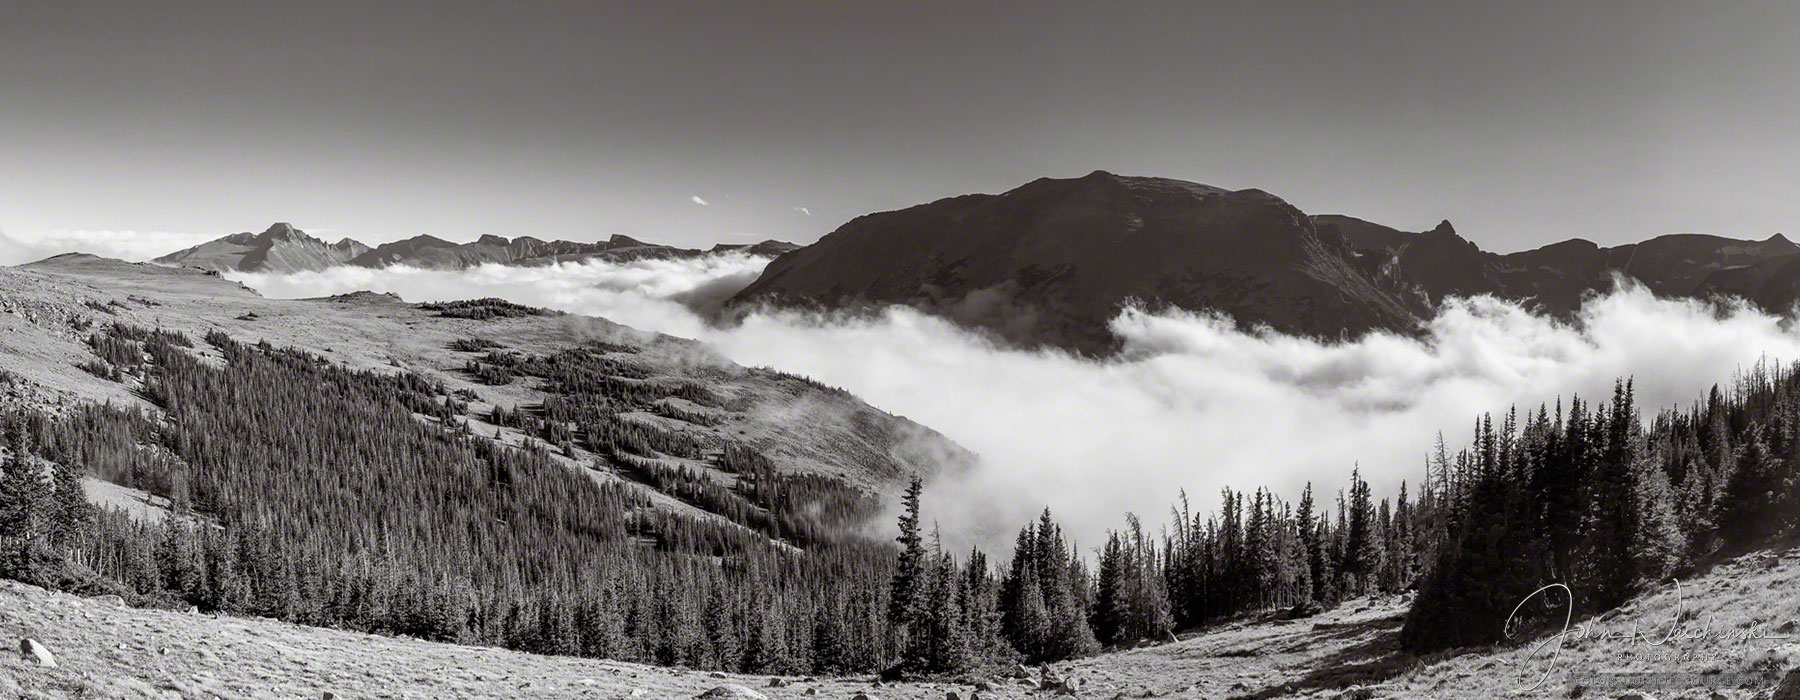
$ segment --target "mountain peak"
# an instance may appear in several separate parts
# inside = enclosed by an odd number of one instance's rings
[[[1766,244],[1773,244],[1791,247],[1796,246],[1786,237],[1780,233],[1775,233],[1763,242]]]
[[[511,242],[507,238],[491,234],[484,234],[477,239],[476,244],[480,245],[507,246]]]
[[[304,232],[285,222],[276,222],[256,237],[260,239],[274,241],[294,241],[308,238]]]

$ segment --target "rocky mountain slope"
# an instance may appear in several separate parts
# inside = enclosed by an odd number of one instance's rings
[[[729,252],[774,257],[798,248],[795,244],[771,240],[753,244],[721,244],[706,251],[643,242],[620,234],[603,241],[590,243],[561,240],[547,241],[527,236],[510,239],[489,234],[469,243],[456,243],[425,234],[372,247],[347,238],[330,245],[284,223],[277,223],[261,234],[237,233],[155,259],[155,263],[220,271],[263,272],[282,273],[317,270],[344,264],[374,268],[398,266],[432,269],[461,269],[485,264],[538,265],[592,259],[619,261],[646,258],[684,258]]]
[[[277,223],[261,233],[244,232],[228,236],[157,258],[156,263],[220,271],[264,272],[288,273],[323,269],[343,264],[370,251],[367,246],[347,238],[330,245],[285,223]]]
[[[1036,670],[1026,679],[980,673],[932,682],[880,683],[867,676],[826,678],[728,675],[599,660],[549,656],[315,628],[267,620],[123,607],[116,598],[84,598],[0,580],[0,634],[10,646],[31,638],[54,657],[54,668],[12,652],[0,655],[0,696],[29,698],[498,698],[793,698],[935,700],[951,697],[991,699],[1067,696],[1089,698],[1414,698],[1575,697],[1790,698],[1800,691],[1800,647],[1787,638],[1800,616],[1800,551],[1752,554],[1632,603],[1562,640],[1542,635],[1527,645],[1416,657],[1399,651],[1397,640],[1405,598],[1360,599],[1317,617],[1289,621],[1275,615],[1245,618],[1182,636],[1178,641],[1057,664],[1050,673],[1078,689],[1047,692]]]
[[[777,260],[734,300],[736,304],[759,303],[852,310],[904,303],[1020,343],[1105,353],[1113,342],[1106,325],[1124,303],[1224,312],[1242,325],[1329,338],[1380,330],[1410,332],[1446,297],[1492,294],[1564,316],[1578,309],[1584,296],[1610,289],[1617,274],[1667,296],[1741,295],[1774,311],[1786,312],[1800,288],[1800,268],[1786,264],[1800,249],[1780,234],[1759,242],[1696,234],[1669,235],[1607,249],[1580,238],[1517,253],[1495,254],[1460,236],[1447,220],[1428,232],[1409,232],[1344,215],[1307,215],[1272,194],[1256,190],[1233,191],[1179,180],[1124,176],[1099,171],[1076,179],[1040,179],[999,195],[973,194],[856,218],[814,244]]]
[[[1284,332],[1334,336],[1378,329],[1401,331],[1414,327],[1427,307],[1358,267],[1353,250],[1339,237],[1322,237],[1309,217],[1276,196],[1257,190],[1232,191],[1170,179],[1120,176],[1099,171],[1078,179],[1040,179],[1000,195],[966,195],[902,210],[861,216],[810,246],[775,260],[757,281],[738,295],[737,301],[848,308],[894,303],[915,305],[1023,343],[1104,353],[1112,344],[1105,324],[1126,301],[1220,311],[1246,324],[1262,324]]]

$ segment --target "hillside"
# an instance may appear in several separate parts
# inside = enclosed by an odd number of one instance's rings
[[[965,195],[897,211],[860,216],[814,244],[773,261],[757,281],[737,295],[738,303],[764,302],[833,308],[859,308],[884,304],[911,304],[1025,344],[1059,346],[1089,352],[1105,352],[1112,343],[1105,324],[1125,301],[1221,311],[1247,325],[1266,325],[1283,332],[1331,336],[1377,330],[1405,331],[1414,327],[1427,308],[1358,268],[1351,250],[1340,238],[1321,237],[1308,217],[1276,196],[1257,190],[1233,191],[1170,179],[1120,176],[1098,170],[1080,179],[1040,179],[999,195]]]
[[[25,378],[45,400],[140,402],[125,386],[99,379],[75,366],[92,352],[72,323],[127,323],[201,336],[218,329],[243,340],[317,352],[348,368],[414,372],[476,397],[475,408],[533,406],[548,398],[540,382],[524,380],[491,386],[464,370],[484,354],[451,349],[452,342],[476,337],[495,340],[497,349],[526,354],[548,354],[599,340],[634,347],[633,360],[649,370],[648,380],[697,381],[718,392],[729,409],[714,411],[705,425],[645,414],[642,419],[715,441],[730,437],[765,451],[782,471],[828,475],[866,489],[889,489],[915,474],[930,474],[947,465],[967,465],[971,458],[933,431],[869,406],[846,393],[775,372],[736,366],[700,343],[638,331],[597,318],[532,314],[484,319],[450,317],[385,295],[359,295],[313,300],[270,300],[239,284],[201,272],[70,254],[16,268],[0,268],[1,347],[7,352],[6,368]]]
[[[1789,634],[1800,615],[1800,552],[1755,554],[1726,563],[1683,585],[1682,596],[1666,588],[1592,624],[1595,630],[1640,630],[1649,638],[1599,637],[1569,640],[1553,666],[1544,665],[1554,643],[1532,656],[1531,645],[1414,657],[1398,650],[1397,639],[1405,598],[1361,599],[1314,618],[1290,621],[1267,615],[1245,618],[1183,636],[1180,641],[1056,664],[1058,674],[1083,680],[1077,698],[1385,698],[1624,697],[1635,688],[1656,697],[1762,698],[1786,671],[1790,689],[1799,690],[1800,647],[1778,638],[1754,641],[1696,634],[1669,644],[1652,644],[1678,624],[1725,633]],[[1018,698],[1047,696],[1011,678],[985,678],[994,689],[972,694],[978,675],[927,683],[878,683],[868,676],[825,678],[707,673],[618,662],[558,657],[313,628],[270,620],[121,607],[115,599],[84,598],[0,580],[0,635],[39,640],[56,656],[57,668],[39,668],[12,654],[0,655],[0,693],[27,698],[100,697],[128,699],[178,697],[286,698],[335,696],[341,698],[692,698],[723,684],[739,684],[776,700],[818,697],[847,700],[861,693],[900,700],[939,700],[946,697]]]

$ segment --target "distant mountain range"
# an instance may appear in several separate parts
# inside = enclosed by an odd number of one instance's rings
[[[1076,179],[1042,178],[1001,194],[972,194],[855,218],[809,247],[776,241],[699,250],[660,245],[620,236],[594,243],[490,236],[459,244],[424,235],[371,248],[349,238],[330,244],[280,222],[261,233],[238,233],[156,259],[158,263],[224,271],[293,272],[339,266],[459,269],[485,264],[537,265],[593,259],[685,258],[736,250],[775,258],[758,279],[730,299],[739,308],[761,304],[830,310],[872,309],[893,303],[913,306],[1018,344],[1106,355],[1117,347],[1107,324],[1124,304],[1223,312],[1241,325],[1324,338],[1350,337],[1374,330],[1415,332],[1446,297],[1489,294],[1567,318],[1586,296],[1611,289],[1615,276],[1630,278],[1665,297],[1740,296],[1770,311],[1787,312],[1800,300],[1800,247],[1779,234],[1760,241],[1681,233],[1608,248],[1578,238],[1508,255],[1484,251],[1444,221],[1430,231],[1410,232],[1340,214],[1308,215],[1275,195],[1257,189],[1231,190],[1173,179],[1123,176],[1097,171]]]
[[[222,271],[287,273],[320,270],[341,265],[377,268],[402,265],[430,269],[460,269],[484,264],[535,265],[592,259],[617,261],[647,258],[683,258],[735,250],[771,257],[799,248],[794,244],[771,240],[745,245],[720,244],[708,250],[690,249],[647,243],[620,234],[601,242],[546,241],[530,237],[506,238],[488,235],[469,243],[454,243],[425,234],[371,248],[348,238],[330,245],[286,223],[277,223],[261,233],[246,232],[230,235],[155,259],[155,263]]]
[[[1236,191],[1165,178],[1121,176],[1099,170],[1081,178],[1037,180],[1002,194],[973,194],[856,218],[814,244],[777,259],[732,302],[854,310],[895,303],[915,306],[1020,343],[1102,354],[1116,349],[1106,324],[1124,303],[1224,312],[1241,324],[1318,337],[1353,336],[1370,330],[1415,331],[1445,296],[1491,294],[1565,316],[1579,308],[1583,296],[1610,288],[1615,274],[1635,279],[1662,296],[1738,295],[1772,310],[1786,311],[1800,295],[1800,249],[1779,234],[1758,242],[1695,234],[1670,235],[1607,249],[1580,238],[1505,255],[1488,252],[1458,235],[1448,221],[1427,232],[1407,232],[1343,215],[1307,215],[1275,195],[1253,189]]]

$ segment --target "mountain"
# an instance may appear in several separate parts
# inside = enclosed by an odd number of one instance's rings
[[[1584,296],[1611,288],[1615,274],[1636,281],[1658,295],[1670,297],[1703,297],[1715,294],[1740,295],[1772,310],[1786,311],[1778,290],[1766,288],[1773,279],[1785,283],[1800,282],[1792,273],[1800,272],[1790,261],[1800,248],[1779,234],[1759,242],[1701,234],[1671,234],[1613,247],[1602,247],[1583,239],[1572,239],[1521,252],[1498,254],[1481,250],[1477,245],[1459,236],[1447,220],[1429,232],[1409,233],[1338,214],[1312,217],[1317,227],[1334,231],[1387,276],[1418,288],[1435,303],[1447,296],[1486,294],[1526,302],[1549,312],[1566,315],[1578,309]]]
[[[349,264],[367,267],[384,267],[400,265],[432,269],[461,269],[485,264],[528,265],[597,258],[616,261],[652,257],[689,257],[700,255],[700,251],[647,243],[622,235],[615,235],[603,242],[585,243],[560,240],[546,241],[531,237],[506,238],[487,234],[471,243],[457,244],[428,235],[420,236],[381,245],[351,260]]]
[[[285,223],[277,223],[261,234],[238,233],[154,259],[155,263],[220,271],[267,272],[292,272],[318,270],[343,264],[374,268],[397,266],[453,270],[488,264],[517,265],[542,265],[598,259],[614,262],[650,258],[688,258],[734,251],[775,258],[801,246],[771,239],[753,244],[720,244],[706,251],[649,243],[619,234],[604,241],[589,243],[562,240],[546,241],[526,235],[513,239],[487,234],[470,243],[454,243],[427,234],[371,248],[349,238],[329,245]]]
[[[1445,221],[1430,230],[1413,233],[1343,214],[1307,215],[1273,194],[1253,189],[1235,191],[1173,179],[1123,176],[1098,171],[1077,179],[1040,179],[1004,193],[966,195],[854,219],[811,246],[780,256],[732,304],[766,303],[838,310],[868,309],[889,304],[909,305],[1020,344],[1102,354],[1115,348],[1107,325],[1124,303],[1222,312],[1242,325],[1332,339],[1377,330],[1411,332],[1447,297],[1489,294],[1554,314],[1568,317],[1592,294],[1609,290],[1617,275],[1632,279],[1662,296],[1740,295],[1773,311],[1786,311],[1800,296],[1800,248],[1780,235],[1756,242],[1699,234],[1675,234],[1610,248],[1578,238],[1508,255],[1485,251]]]
[[[347,238],[330,245],[286,223],[277,223],[260,233],[244,232],[228,236],[157,258],[156,263],[219,271],[274,272],[285,273],[318,270],[342,264],[369,251],[367,246]]]
[[[707,252],[712,253],[718,253],[737,252],[768,257],[777,257],[804,247],[797,244],[771,239],[752,244],[717,244]]]
[[[1284,332],[1334,336],[1378,329],[1404,331],[1416,326],[1427,307],[1359,267],[1356,253],[1341,236],[1321,236],[1312,220],[1282,199],[1257,189],[1235,191],[1164,178],[1129,177],[1100,171],[1075,179],[1040,179],[1005,193],[958,196],[902,210],[858,217],[812,245],[778,258],[735,300],[843,308],[908,303],[1025,344],[1057,346],[1098,354],[1113,347],[1105,324],[1131,299],[1147,305],[1218,310],[1245,324],[1265,325]]]

